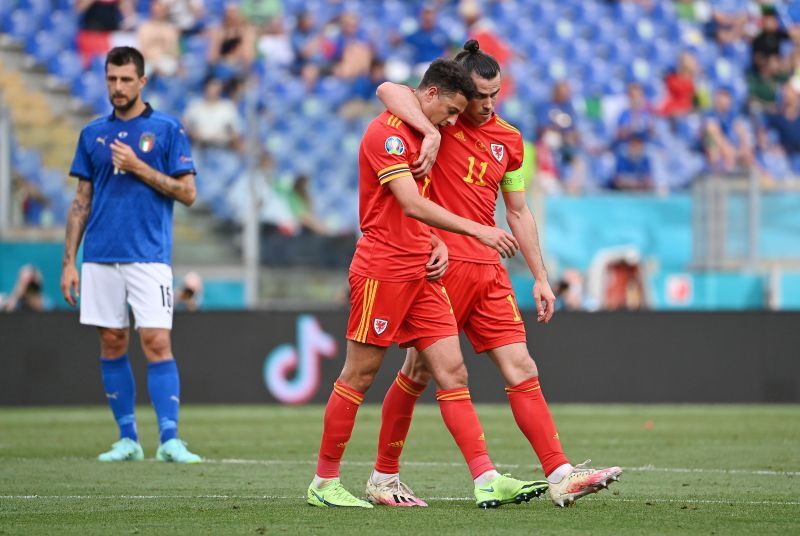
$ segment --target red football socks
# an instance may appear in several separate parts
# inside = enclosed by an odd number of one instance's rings
[[[323,433],[319,453],[316,474],[322,478],[338,478],[341,459],[353,429],[358,408],[363,400],[363,394],[337,380],[327,404],[324,419]]]
[[[562,449],[557,431],[545,399],[540,388],[538,375],[515,386],[506,388],[513,415],[520,429],[529,441],[537,455],[544,471],[545,475],[549,475],[558,467],[569,462]]]
[[[399,472],[399,459],[408,434],[415,405],[419,397],[425,389],[425,385],[414,382],[401,372],[398,372],[397,377],[388,390],[384,399],[382,407],[382,415],[377,458],[375,466],[375,470],[381,473],[394,474]]]
[[[471,401],[469,389],[465,387],[461,388],[437,391],[436,395],[444,422],[457,444],[469,467],[473,480],[488,471],[495,469],[488,455],[483,431]]]

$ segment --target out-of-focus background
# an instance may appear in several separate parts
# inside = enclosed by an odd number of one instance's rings
[[[112,45],[137,45],[146,55],[149,80],[144,95],[155,108],[181,117],[192,139],[198,170],[199,200],[191,210],[176,206],[175,263],[176,286],[183,286],[186,309],[314,307],[346,307],[346,271],[358,236],[357,151],[363,128],[381,108],[373,94],[384,79],[414,86],[430,60],[455,53],[467,38],[474,38],[503,65],[504,79],[498,113],[521,130],[527,142],[528,197],[538,222],[552,283],[565,310],[664,309],[800,309],[800,26],[800,2],[601,0],[440,1],[200,0],[4,0],[0,6],[0,288],[5,309],[65,308],[58,289],[64,222],[77,182],[67,176],[80,127],[96,115],[111,113],[104,82],[104,55]],[[522,308],[531,308],[531,277],[520,258],[508,263]]]

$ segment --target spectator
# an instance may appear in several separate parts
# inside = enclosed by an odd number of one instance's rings
[[[169,14],[169,20],[176,26],[183,36],[193,35],[199,32],[203,29],[206,12],[204,0],[160,0],[166,7]]]
[[[764,58],[758,65],[748,71],[746,77],[748,89],[748,104],[751,113],[757,114],[762,112],[771,114],[777,111],[777,97],[781,86],[789,79],[789,75],[783,71],[780,56],[774,55]]]
[[[326,64],[326,58],[323,45],[324,41],[316,27],[315,19],[312,13],[308,11],[304,11],[297,15],[296,24],[291,36],[291,43],[294,54],[294,70],[298,75],[306,65],[310,64],[317,67],[317,71]]]
[[[111,48],[110,38],[112,33],[122,28],[130,25],[134,12],[134,6],[131,0],[75,0],[74,9],[79,15],[79,29],[76,39],[77,48],[82,60],[84,67],[88,67],[92,60],[98,56],[104,56]]]
[[[49,307],[43,295],[43,280],[41,272],[32,265],[25,265],[20,270],[14,289],[3,306],[3,310],[8,312],[21,311],[43,311],[49,308]]]
[[[557,311],[583,311],[588,309],[584,295],[584,283],[582,274],[576,268],[569,268],[564,270],[560,279],[557,283],[555,289],[556,301],[555,306]]]
[[[406,36],[405,41],[412,51],[412,62],[414,66],[414,72],[421,76],[432,61],[445,55],[450,43],[450,39],[444,30],[439,26],[436,9],[431,5],[427,4],[422,7],[420,14],[418,30]]]
[[[332,58],[334,62],[333,75],[343,79],[351,79],[368,74],[373,56],[372,47],[366,34],[360,27],[358,15],[353,12],[345,12],[339,17],[339,35],[333,40],[333,53]]]
[[[539,137],[535,144],[535,152],[536,158],[535,177],[543,191],[546,193],[559,193],[564,190],[560,181],[557,158],[557,152],[559,151],[562,139],[560,132],[554,127],[546,124],[543,128]]]
[[[762,6],[761,31],[755,38],[752,43],[752,53],[753,67],[757,70],[764,63],[776,56],[780,56],[781,46],[784,42],[790,39],[790,35],[786,30],[782,28],[777,12],[773,6]]]
[[[281,18],[283,12],[283,8],[281,0],[241,0],[241,6],[242,12],[247,19],[253,24],[257,26],[269,25],[273,21]]]
[[[611,184],[612,190],[636,192],[652,192],[654,188],[650,159],[646,152],[645,138],[640,135],[633,135],[627,143],[620,146],[617,156],[615,174]]]
[[[679,117],[687,115],[694,109],[696,96],[695,81],[698,71],[698,65],[694,56],[690,52],[686,51],[680,54],[676,69],[665,76],[664,82],[667,94],[658,111],[663,115],[670,117]]]
[[[288,67],[292,65],[294,61],[294,55],[291,40],[286,30],[283,18],[278,16],[271,19],[266,23],[261,26],[260,33],[257,42],[257,50],[268,66],[283,67]]]
[[[786,84],[783,88],[782,98],[782,104],[778,113],[766,115],[766,126],[777,134],[778,141],[787,157],[793,174],[800,175],[800,96],[797,89],[790,84]]]
[[[577,114],[573,105],[570,85],[565,79],[554,83],[551,100],[540,107],[537,115],[539,128],[539,139],[544,136],[545,131],[549,131],[558,135],[558,140],[551,135],[551,140],[548,146],[554,153],[558,170],[558,175],[564,183],[564,187],[571,192],[578,192],[582,186],[584,166],[580,156],[581,150],[581,142],[577,127]]]
[[[177,26],[170,21],[169,8],[163,0],[153,0],[150,6],[150,18],[141,24],[138,31],[139,48],[144,56],[149,76],[157,75],[172,76],[177,72],[180,53],[180,32]]]
[[[752,137],[743,118],[738,114],[734,108],[732,95],[727,88],[719,88],[714,95],[712,110],[706,115],[703,127],[703,147],[710,169],[715,172],[731,173],[741,169],[751,169],[755,163],[755,158]]]
[[[474,39],[480,42],[480,50],[496,59],[503,70],[503,84],[498,99],[498,103],[502,103],[504,99],[516,93],[516,84],[507,67],[513,56],[513,49],[498,35],[492,22],[483,16],[480,3],[476,0],[460,0],[458,10],[467,31],[467,39]]]
[[[732,45],[745,39],[748,22],[748,13],[737,5],[724,4],[714,7],[711,19],[708,24],[708,34],[722,47]]]
[[[627,142],[631,137],[636,136],[643,138],[647,142],[651,140],[653,133],[653,124],[654,120],[651,107],[647,100],[642,86],[639,83],[633,82],[627,86],[628,108],[621,113],[617,122],[616,142],[621,143]]]
[[[46,196],[33,184],[27,181],[20,175],[13,173],[14,177],[15,195],[21,209],[23,224],[27,226],[37,227],[46,226],[51,223],[48,217],[48,209],[50,202]]]
[[[256,31],[243,15],[239,6],[233,3],[227,3],[225,7],[222,23],[212,28],[209,33],[209,42],[208,60],[212,67],[212,73],[217,77],[227,81],[240,76],[251,66],[255,58],[256,46]]]
[[[242,127],[239,113],[233,101],[222,96],[223,86],[221,81],[209,76],[204,83],[203,97],[197,98],[190,102],[184,116],[184,123],[191,139],[201,149],[212,147],[217,148],[239,150],[241,146],[241,135]]]
[[[203,282],[202,277],[197,273],[193,271],[186,274],[181,285],[175,294],[175,311],[186,311],[193,312],[199,310],[202,302]]]
[[[300,230],[301,234],[310,233],[323,236],[331,234],[325,223],[320,220],[315,214],[311,197],[308,191],[308,177],[304,175],[298,175],[295,180],[292,191],[289,196],[289,205],[296,221],[300,223]]]

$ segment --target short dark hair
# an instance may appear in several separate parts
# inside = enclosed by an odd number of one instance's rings
[[[458,63],[453,60],[443,59],[437,59],[432,62],[426,71],[418,87],[420,89],[425,89],[434,86],[438,88],[441,93],[446,94],[458,93],[462,94],[469,100],[473,98],[476,92],[475,86],[468,72]]]
[[[144,58],[140,51],[132,47],[123,46],[119,47],[116,47],[110,50],[107,55],[105,65],[106,71],[109,64],[117,66],[121,66],[133,63],[135,66],[138,77],[143,77],[145,73],[145,65]]]
[[[473,39],[467,41],[464,45],[462,50],[455,56],[454,60],[463,66],[469,74],[475,73],[482,78],[488,80],[494,79],[501,71],[500,66],[495,58],[479,49],[479,42]]]

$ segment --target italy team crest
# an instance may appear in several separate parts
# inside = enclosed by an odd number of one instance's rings
[[[502,162],[504,155],[504,146],[501,144],[496,144],[492,143],[491,146],[491,152],[494,157],[500,162]]]
[[[139,146],[140,150],[144,153],[148,153],[154,148],[155,142],[155,137],[153,133],[146,132],[141,135],[139,142]]]
[[[373,323],[373,327],[377,335],[381,335],[385,331],[388,326],[388,321],[384,319],[375,318]]]

